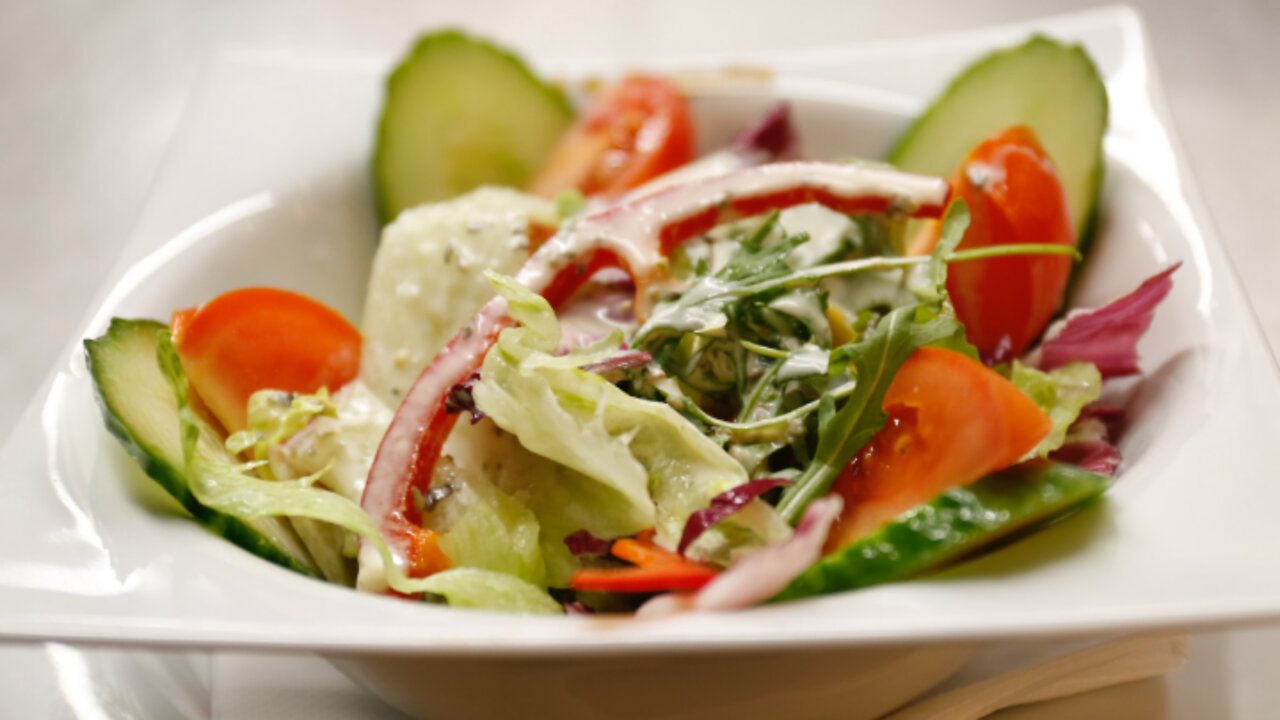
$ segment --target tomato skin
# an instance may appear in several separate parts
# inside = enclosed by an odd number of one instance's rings
[[[566,190],[576,188],[586,195],[613,198],[658,176],[690,162],[694,154],[694,129],[687,102],[682,93],[667,79],[645,75],[631,75],[602,94],[560,142],[529,189],[536,194],[551,198]]]
[[[229,433],[245,429],[248,398],[258,390],[273,389],[310,394],[325,386],[333,392],[355,377],[359,367],[361,342],[359,332],[336,312],[302,295],[272,288],[248,288],[226,292],[201,306],[175,312],[171,324],[174,344],[194,391]]]
[[[1074,246],[1076,239],[1065,194],[1052,162],[1029,129],[1015,125],[978,144],[953,177],[953,193],[967,202],[972,220],[959,249],[968,249],[1016,243],[1045,243]],[[1005,362],[1024,353],[1060,308],[1071,270],[1071,259],[1066,256],[1025,255],[954,264],[949,267],[947,287],[958,316],[965,325],[968,339],[987,363]]]
[[[839,475],[831,490],[844,498],[844,509],[829,535],[826,550],[833,551],[871,532],[913,506],[926,502],[952,487],[964,485],[1018,461],[1051,431],[1051,422],[1035,403],[1001,375],[965,355],[946,349],[927,347],[916,350],[900,369],[886,393],[882,406],[890,419]]]

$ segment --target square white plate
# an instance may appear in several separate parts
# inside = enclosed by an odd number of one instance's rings
[[[1280,577],[1272,549],[1280,546],[1280,489],[1267,465],[1272,409],[1280,405],[1280,377],[1174,145],[1141,24],[1128,9],[1108,9],[1036,22],[930,38],[733,59],[776,68],[771,92],[794,99],[806,150],[813,155],[879,155],[913,112],[970,58],[1038,30],[1085,44],[1102,67],[1113,107],[1100,234],[1075,303],[1088,306],[1115,296],[1172,260],[1185,262],[1143,348],[1148,375],[1132,399],[1133,421],[1122,447],[1128,461],[1105,505],[935,578],[731,614],[691,616],[656,622],[584,618],[534,618],[461,611],[363,595],[303,578],[265,563],[176,515],[103,429],[76,341],[0,453],[0,637],[183,645],[486,654],[831,644],[846,645],[1070,634],[1280,617]],[[204,82],[127,256],[155,251],[122,274],[81,335],[98,335],[111,315],[158,317],[237,285],[272,284],[311,294],[357,318],[376,234],[365,169],[386,58],[304,56],[244,51],[220,56]],[[695,103],[711,144],[767,101],[756,86],[717,92]],[[724,60],[670,61],[669,67],[715,66]]]

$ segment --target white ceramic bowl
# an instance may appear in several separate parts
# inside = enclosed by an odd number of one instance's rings
[[[1234,622],[1280,615],[1280,584],[1272,549],[1280,545],[1280,491],[1266,465],[1280,389],[1277,371],[1172,143],[1140,26],[1126,9],[1044,21],[1038,28],[1085,42],[1103,67],[1113,105],[1100,233],[1074,302],[1093,305],[1126,291],[1159,267],[1182,260],[1173,291],[1142,347],[1148,377],[1134,389],[1123,473],[1104,504],[1025,540],[933,578],[731,614],[686,616],[659,621],[581,617],[537,618],[461,611],[363,595],[296,576],[259,560],[179,517],[103,430],[77,346],[72,348],[0,454],[0,637],[182,646],[274,648],[323,652],[354,678],[411,712],[483,716],[510,709],[572,715],[735,712],[745,705],[793,717],[835,707],[872,715],[894,706],[954,671],[974,643],[1002,638],[1126,631],[1161,626]],[[384,64],[237,53],[215,62],[133,246],[143,250],[174,238],[122,274],[82,334],[96,336],[111,315],[159,317],[235,286],[266,284],[300,290],[357,318],[376,234],[364,167]],[[771,83],[705,92],[693,104],[705,146],[713,147],[777,97],[792,101],[805,152],[812,157],[879,156],[918,105],[970,57],[1026,35],[1026,25],[932,39],[762,58],[782,70]],[[610,704],[636,686],[646,690],[621,708]]]

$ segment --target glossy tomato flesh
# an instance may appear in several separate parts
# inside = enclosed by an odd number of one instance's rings
[[[334,392],[355,377],[359,367],[361,340],[359,332],[338,313],[300,294],[269,288],[249,288],[226,292],[200,307],[176,312],[172,323],[173,341],[193,390],[229,433],[245,429],[248,399],[257,390],[270,389],[310,394],[324,387]]]
[[[886,393],[882,406],[890,419],[840,474],[831,490],[844,498],[844,509],[828,537],[827,550],[834,550],[866,535],[908,509],[932,499],[952,487],[964,485],[1020,460],[1050,432],[1051,422],[1032,400],[997,372],[964,355],[947,349],[926,347],[916,350],[900,369]]]
[[[959,248],[966,249],[1020,243],[1075,245],[1076,239],[1065,194],[1052,162],[1028,128],[1016,125],[997,134],[975,148],[953,177],[953,192],[968,204],[972,221]],[[1060,308],[1071,271],[1071,258],[1059,255],[1021,255],[954,264],[949,267],[947,287],[959,318],[965,324],[967,336],[988,363],[1005,362],[1024,353]]]
[[[603,92],[560,142],[530,188],[536,194],[551,198],[563,191],[576,188],[587,196],[615,197],[692,160],[695,148],[693,126],[686,98],[670,80],[646,75],[632,75]]]

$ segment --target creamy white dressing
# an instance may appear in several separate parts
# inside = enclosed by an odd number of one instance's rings
[[[821,307],[812,294],[792,291],[777,298],[770,302],[769,307],[799,320],[809,327],[819,331],[829,326],[826,316]]]
[[[817,204],[808,204],[787,209],[779,215],[779,224],[788,236],[803,233],[808,234],[809,240],[792,251],[789,258],[792,265],[799,268],[806,268],[817,264],[830,257],[840,250],[849,236],[855,231],[853,221],[847,216]]]
[[[616,285],[591,283],[576,295],[561,309],[556,312],[561,325],[561,344],[566,349],[581,347],[603,338],[615,331],[622,331],[624,335],[634,329],[636,325],[632,307],[634,292],[630,285]]]
[[[797,351],[791,354],[783,363],[777,374],[777,380],[781,382],[824,374],[828,371],[829,352],[813,344],[806,344]]]
[[[805,188],[824,191],[845,200],[875,197],[889,198],[894,209],[907,214],[924,207],[940,207],[949,193],[946,180],[904,173],[886,168],[818,162],[789,162],[754,167],[699,181],[672,187],[585,217],[555,235],[532,257],[516,277],[528,288],[545,289],[561,269],[597,248],[612,252],[627,265],[642,292],[646,283],[664,273],[667,261],[661,251],[662,229],[708,212],[723,212],[729,202]],[[652,298],[639,297],[637,310],[644,315]]]
[[[392,410],[379,400],[364,383],[357,379],[346,384],[333,396],[332,401],[336,411],[334,417],[318,416],[285,443],[275,448],[278,452],[278,460],[288,466],[291,478],[322,472],[319,483],[355,502],[360,501],[373,459],[392,417]]]

